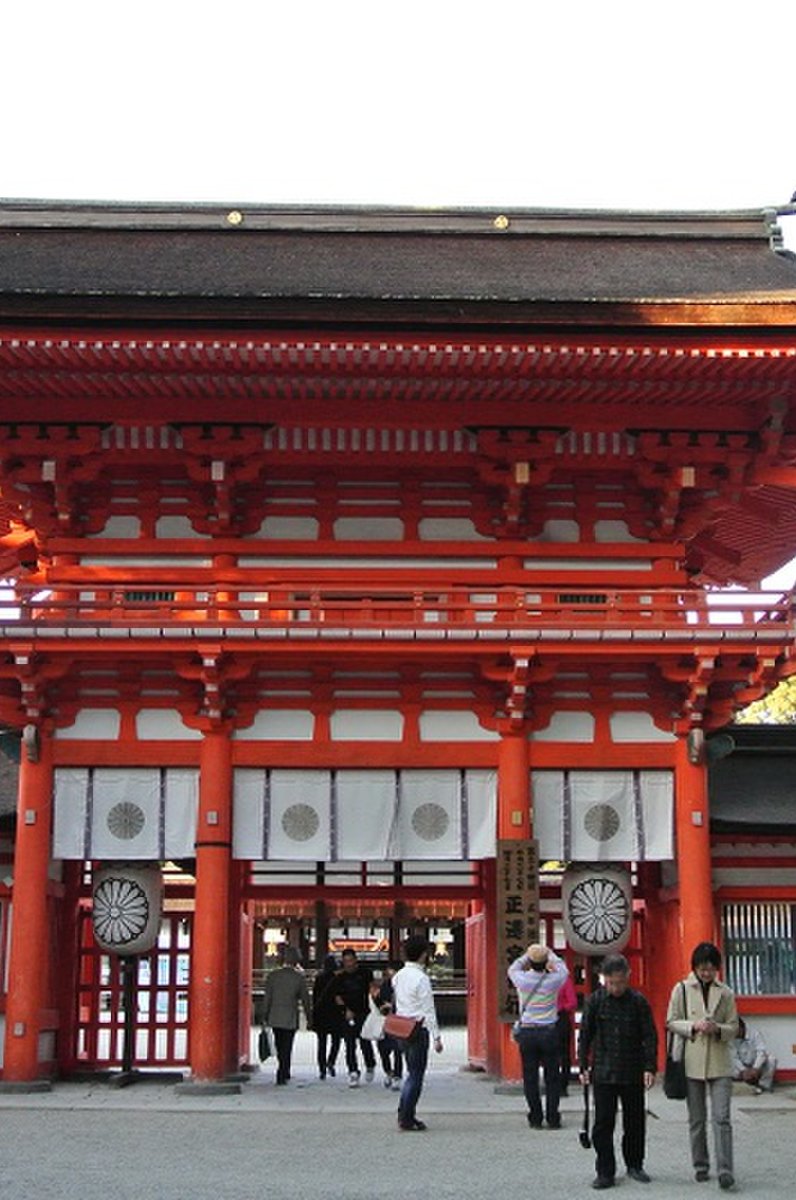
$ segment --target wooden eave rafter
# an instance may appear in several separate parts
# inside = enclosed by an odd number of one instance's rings
[[[563,403],[574,406],[567,417],[623,426],[704,428],[706,411],[715,412],[720,428],[746,428],[754,405],[768,406],[791,391],[796,375],[796,343],[781,337],[706,340],[704,336],[533,336],[529,338],[371,334],[230,334],[211,329],[189,335],[182,331],[118,330],[109,335],[96,329],[23,331],[0,327],[0,419],[91,421],[138,418],[189,422],[217,420],[221,403],[226,421],[273,420],[262,404],[289,399],[319,404],[328,420],[328,401],[345,402],[363,415],[373,407],[393,400],[401,406],[392,419],[406,420],[405,405],[417,404],[426,417],[439,404],[455,403],[461,423],[507,419],[500,406],[519,404],[527,420],[531,412],[535,424],[557,425]]]

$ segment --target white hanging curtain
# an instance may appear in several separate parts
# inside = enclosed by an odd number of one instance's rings
[[[232,853],[234,858],[241,859],[264,860],[267,856],[265,829],[266,804],[265,799],[265,787],[268,773],[259,769],[239,768],[234,770],[233,781],[233,814]]]
[[[481,859],[494,857],[496,852],[497,792],[497,773],[493,770],[472,769],[463,771],[463,785],[466,796],[467,844],[465,857],[469,859]]]
[[[390,847],[393,842],[398,804],[398,776],[395,770],[342,770],[335,772],[336,832],[335,860],[343,861],[387,860],[391,857]]]
[[[532,773],[534,826],[542,858],[563,861],[607,862],[668,860],[673,857],[673,781],[671,771],[605,770],[541,771]]]
[[[255,860],[314,861],[386,861],[399,859],[464,860],[495,855],[496,774],[490,770],[350,769],[334,770],[268,769],[236,769],[234,779],[233,856]]]
[[[268,830],[268,857],[274,859],[324,861],[331,858],[331,772],[327,770],[287,770],[275,769],[270,771],[270,785],[267,791],[269,809],[267,826]]]
[[[400,776],[397,833],[397,844],[391,857],[414,859],[461,859],[467,856],[463,853],[460,775],[459,771],[443,770],[402,770]]]
[[[55,859],[82,860],[90,856],[87,854],[88,768],[59,768],[54,770],[53,854]]]
[[[53,853],[55,858],[77,859],[153,861],[190,857],[194,854],[198,797],[198,773],[195,769],[151,768],[91,768],[78,770],[57,768],[54,777],[54,820]]]

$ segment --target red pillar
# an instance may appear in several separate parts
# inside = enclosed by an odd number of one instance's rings
[[[38,762],[29,761],[26,748],[22,748],[20,767],[12,900],[13,910],[10,946],[3,1077],[8,1084],[32,1081],[39,1077],[39,1040],[42,1015],[47,999],[45,991],[49,977],[48,872],[50,857],[53,776],[51,742],[47,735],[39,734]]]
[[[231,807],[232,785],[231,744],[227,731],[213,730],[205,734],[200,754],[199,806],[196,843],[196,891],[190,990],[190,1038],[192,1075],[198,1081],[222,1080],[231,1068],[229,1028],[227,1020],[229,949],[229,909],[231,885]]]
[[[520,840],[532,837],[530,781],[527,733],[523,725],[522,730],[512,731],[503,735],[499,746],[497,834],[499,839]],[[519,1080],[521,1076],[521,1064],[518,1049],[511,1036],[511,1023],[496,1020],[498,1003],[496,969],[498,964],[494,961],[487,987],[487,1051],[490,1070],[506,1080]],[[496,893],[492,888],[487,916],[489,942],[496,945]]]
[[[712,886],[707,779],[707,770],[704,764],[693,765],[688,758],[686,739],[679,737],[675,753],[675,792],[681,947],[680,971],[690,970],[690,956],[695,945],[700,942],[716,940]]]

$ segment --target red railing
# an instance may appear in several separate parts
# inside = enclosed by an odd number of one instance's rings
[[[89,625],[173,626],[198,625],[293,627],[366,631],[387,628],[505,630],[533,627],[576,629],[598,627],[620,630],[769,630],[785,635],[793,610],[793,595],[780,592],[707,592],[700,589],[660,588],[522,587],[414,589],[383,585],[334,587],[281,583],[278,588],[260,591],[214,587],[190,587],[138,578],[106,587],[59,584],[51,591],[20,586],[0,614],[0,625],[67,626],[71,629]]]

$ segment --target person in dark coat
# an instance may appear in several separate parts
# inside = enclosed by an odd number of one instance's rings
[[[583,1084],[592,1083],[595,1111],[592,1140],[596,1155],[596,1176],[591,1186],[600,1189],[615,1186],[616,1162],[613,1141],[618,1103],[621,1099],[623,1126],[622,1151],[628,1177],[645,1184],[651,1180],[643,1166],[645,1151],[645,1090],[654,1083],[657,1060],[657,1034],[649,1003],[641,993],[629,986],[630,968],[627,960],[621,953],[606,956],[601,968],[603,983],[589,998],[584,1009],[579,1042],[580,1079]]]
[[[378,1053],[385,1076],[384,1087],[400,1090],[403,1072],[403,1056],[400,1043],[396,1038],[384,1033],[377,1043]],[[393,976],[400,967],[398,963],[390,963],[384,970],[381,983],[376,994],[376,1002],[381,1012],[385,1016],[394,1011],[394,991],[392,981]]]
[[[263,1023],[272,1027],[277,1058],[276,1085],[285,1085],[290,1078],[293,1041],[299,1024],[299,1003],[303,1008],[307,1021],[311,1025],[309,992],[298,952],[293,946],[283,946],[281,953],[282,965],[269,973],[265,982],[263,1004]]]
[[[334,998],[339,1011],[345,1043],[349,1087],[358,1087],[361,1079],[357,1055],[357,1043],[361,1048],[368,1082],[373,1080],[375,1069],[375,1056],[372,1043],[360,1036],[365,1018],[368,1014],[372,973],[367,967],[359,963],[356,952],[348,947],[342,953],[342,970],[335,975]]]
[[[330,953],[325,959],[322,970],[317,974],[314,982],[312,996],[312,1023],[317,1041],[317,1061],[319,1076],[323,1080],[328,1075],[334,1077],[336,1073],[336,1064],[341,1041],[341,1025],[339,1009],[335,1002],[334,987],[338,965],[336,957]]]

